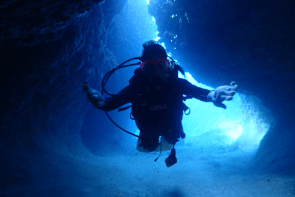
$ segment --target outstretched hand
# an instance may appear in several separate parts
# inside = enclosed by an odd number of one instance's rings
[[[100,93],[100,92],[94,89],[92,89],[87,81],[86,80],[83,84],[83,88],[86,93],[88,99],[95,107],[99,108],[104,106],[105,104],[105,99]]]
[[[222,102],[226,100],[227,101],[229,101],[233,99],[233,97],[235,94],[238,87],[237,83],[233,81],[233,82],[230,83],[230,85],[219,86],[216,90],[210,92],[207,97],[208,100],[213,102],[215,106],[224,108],[225,110],[226,108],[226,104],[225,106]]]

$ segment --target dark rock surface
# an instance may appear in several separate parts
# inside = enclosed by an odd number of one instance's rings
[[[115,0],[102,2],[98,0],[82,1],[58,1],[50,0],[38,2],[34,1],[6,0],[0,3],[0,22],[1,108],[0,112],[1,128],[0,148],[1,152],[1,169],[7,172],[0,177],[1,184],[9,185],[17,180],[30,182],[26,174],[30,166],[29,159],[36,158],[31,155],[43,155],[50,150],[56,153],[70,152],[74,155],[79,155],[83,147],[80,137],[80,130],[84,116],[90,105],[86,98],[82,88],[83,81],[87,79],[92,84],[96,84],[108,70],[116,65],[116,58],[106,44],[108,35],[112,26],[113,18],[123,7],[126,1]],[[201,81],[205,79],[213,88],[236,79],[240,86],[239,92],[258,97],[272,113],[275,122],[263,140],[254,159],[254,166],[268,171],[291,172],[295,163],[294,146],[295,85],[294,80],[295,64],[295,4],[293,0],[275,1],[208,1],[202,0],[194,2],[182,0],[163,4],[162,0],[154,1],[150,0],[149,10],[156,20],[159,32],[168,49],[175,58],[185,63],[186,67],[202,75],[198,77]]]
[[[48,0],[39,2],[33,1],[11,1],[5,0],[1,4],[1,12],[0,16],[1,20],[1,44],[9,47],[33,45],[38,44],[41,42],[50,42],[61,38],[66,27],[85,15],[96,4],[102,0],[93,0],[85,2],[81,1],[72,2],[62,1],[57,2]]]
[[[93,84],[101,80],[103,74],[115,65],[115,59],[110,51],[106,46],[106,39],[112,18],[123,6],[126,1],[110,1],[102,6],[101,1],[70,1],[42,1],[38,3],[34,1],[7,1],[0,7],[1,29],[0,33],[1,79],[1,108],[0,112],[1,126],[1,167],[6,173],[1,176],[1,184],[8,185],[17,180],[24,181],[25,177],[18,177],[17,172],[24,172],[19,174],[26,174],[30,165],[30,161],[42,157],[48,151],[63,154],[70,152],[78,155],[84,149],[80,138],[80,130],[84,115],[90,105],[86,98],[81,84],[86,80]]]

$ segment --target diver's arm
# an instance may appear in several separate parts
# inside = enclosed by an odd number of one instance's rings
[[[108,111],[113,110],[129,102],[131,102],[132,94],[129,94],[130,91],[131,93],[131,87],[129,86],[126,87],[117,94],[106,98],[100,94],[100,92],[94,89],[92,89],[88,83],[89,82],[84,82],[84,89],[86,93],[88,100],[98,109],[105,110],[103,111]]]
[[[209,90],[198,87],[183,79],[179,79],[179,83],[181,86],[182,91],[183,89],[183,94],[187,95],[205,102],[213,102],[215,106],[220,107],[226,109],[226,107],[222,102],[226,100],[227,101],[233,100],[232,99],[235,94],[238,87],[237,83],[233,81],[228,85],[220,86],[214,90],[211,91]]]
[[[182,79],[178,79],[178,81],[177,83],[182,92],[182,94],[189,96],[187,97],[192,97],[202,101],[205,102],[209,102],[209,99],[208,101],[207,97],[211,91],[211,90],[201,88],[194,85],[187,81],[188,80]]]
[[[132,92],[132,90],[130,86],[129,85],[127,86],[121,90],[118,94],[110,96],[111,97],[105,97],[105,101],[104,105],[98,108],[99,109],[106,111],[110,111],[118,108],[123,105],[127,103],[130,103],[132,99],[132,94],[129,92]]]
[[[99,108],[105,105],[105,99],[100,93],[100,92],[90,87],[89,83],[86,80],[83,84],[83,88],[86,93],[88,100],[97,108]]]
[[[209,93],[207,97],[208,101],[209,101],[213,102],[215,106],[224,108],[225,110],[226,108],[226,106],[221,102],[225,101],[229,101],[233,99],[233,97],[235,94],[238,87],[237,83],[234,81],[233,81],[229,84],[231,85],[226,85],[220,86],[214,90]]]
[[[124,88],[117,94],[113,95],[109,97],[105,97],[105,101],[104,105],[98,108],[99,109],[106,111],[110,111],[118,108],[127,103],[131,103],[133,95],[131,92],[132,92],[132,89],[129,85]]]

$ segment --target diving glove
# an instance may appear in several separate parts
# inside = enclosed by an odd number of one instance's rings
[[[97,108],[103,107],[105,104],[105,99],[101,94],[100,92],[91,88],[87,81],[85,81],[83,85],[83,89],[84,89],[87,95],[88,100]]]
[[[233,99],[233,97],[235,94],[238,87],[237,83],[233,81],[233,82],[230,83],[230,85],[219,86],[216,90],[210,92],[207,97],[208,101],[209,101],[213,102],[215,106],[224,108],[225,110],[226,108],[226,107],[222,102],[225,100],[229,101]]]

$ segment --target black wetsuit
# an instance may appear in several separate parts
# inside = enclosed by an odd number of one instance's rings
[[[159,136],[164,136],[167,141],[172,144],[175,144],[183,132],[181,120],[182,121],[183,112],[186,108],[186,106],[183,102],[183,95],[207,102],[207,95],[209,94],[210,90],[200,88],[183,79],[175,77],[169,76],[166,83],[158,91],[150,85],[143,72],[134,72],[136,73],[130,80],[128,85],[116,95],[105,99],[105,106],[99,109],[107,111],[115,109],[127,103],[132,103],[132,114],[140,131],[140,136],[142,139],[142,144],[143,148],[149,151],[152,151],[156,149],[158,145]]]

